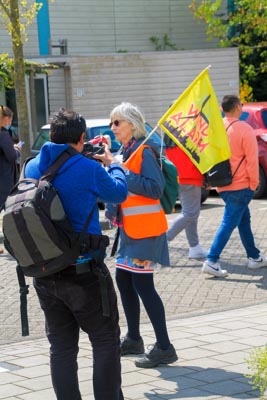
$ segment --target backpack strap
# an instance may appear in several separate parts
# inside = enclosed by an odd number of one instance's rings
[[[26,285],[25,275],[24,274],[22,269],[20,265],[16,265],[16,271],[19,284],[20,292],[20,304],[21,324],[21,332],[22,336],[29,336],[29,326],[28,322],[27,305],[27,296],[29,292],[29,285]]]
[[[232,179],[234,177],[237,171],[245,158],[245,156],[243,156],[234,172],[232,175]],[[235,120],[233,121],[227,126],[226,131],[230,128],[231,125],[237,122],[239,122],[239,120]]]
[[[47,169],[40,178],[40,180],[45,180],[43,179],[50,181],[53,179],[57,172],[66,161],[70,158],[75,155],[81,155],[79,152],[70,146],[67,149],[62,152],[59,156]]]
[[[239,120],[235,120],[233,121],[227,126],[226,131],[227,132],[231,125],[237,122],[239,122]]]
[[[68,148],[63,151],[55,161],[51,164],[40,178],[40,180],[42,179],[46,179],[50,181],[51,181],[56,174],[56,173],[65,162],[70,158],[75,155],[82,155],[79,152],[70,146]],[[27,163],[31,160],[35,158],[35,156],[31,156],[26,159],[22,166],[20,175],[19,180],[20,181],[25,178],[25,170]]]
[[[234,177],[241,164],[245,158],[245,156],[243,156],[239,163],[237,167],[232,175],[232,177]]]

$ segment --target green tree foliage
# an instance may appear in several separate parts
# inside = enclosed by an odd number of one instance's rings
[[[22,162],[30,152],[29,129],[28,110],[26,98],[25,71],[23,44],[26,39],[27,41],[26,28],[32,21],[42,4],[25,0],[0,0],[0,19],[8,33],[10,34],[12,42],[12,47],[14,59],[13,72],[16,101],[19,126],[20,137],[25,143],[22,154]],[[1,68],[1,75],[7,78],[8,74],[3,70]]]
[[[4,90],[2,89],[7,88],[9,89],[14,87],[14,80],[13,76],[14,68],[14,64],[13,59],[11,59],[7,53],[3,53],[1,54],[0,55],[0,90]]]
[[[240,70],[241,92],[245,98],[242,100],[248,100],[253,99],[258,101],[267,100],[267,4],[267,0],[227,0],[209,0],[192,0],[189,7],[193,12],[196,18],[203,21],[207,24],[206,28],[207,34],[209,39],[218,38],[220,47],[238,47],[240,58]]]

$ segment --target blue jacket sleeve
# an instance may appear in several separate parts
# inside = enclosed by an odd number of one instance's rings
[[[145,148],[143,152],[143,159],[140,174],[136,174],[130,171],[126,174],[128,189],[132,192],[136,194],[142,195],[154,199],[159,199],[162,195],[164,187],[165,182],[163,174],[161,170],[158,162],[154,154],[151,149]]]
[[[107,202],[118,204],[126,200],[128,191],[126,179],[125,174],[122,168],[117,164],[112,164],[107,170],[100,166],[97,170],[96,183],[97,187],[97,191],[102,201]]]

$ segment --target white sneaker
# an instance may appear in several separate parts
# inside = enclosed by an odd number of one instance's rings
[[[191,259],[202,259],[207,257],[208,251],[201,247],[199,243],[198,245],[189,248],[189,253],[188,258]]]
[[[267,258],[262,256],[259,256],[257,259],[249,258],[248,264],[248,268],[250,269],[254,269],[254,270],[262,268],[267,266]]]
[[[207,274],[212,275],[216,277],[226,277],[228,274],[227,270],[222,270],[220,264],[217,262],[213,262],[206,260],[203,264],[202,268],[202,272]]]

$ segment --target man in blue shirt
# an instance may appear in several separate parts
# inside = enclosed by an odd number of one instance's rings
[[[120,341],[120,331],[118,323],[117,300],[111,277],[105,264],[90,261],[85,265],[81,264],[71,265],[65,270],[43,278],[34,278],[34,284],[40,303],[45,315],[46,334],[50,344],[50,360],[52,381],[57,400],[82,400],[79,388],[77,359],[78,353],[79,332],[80,328],[88,334],[93,350],[93,383],[95,400],[124,400],[121,388]],[[127,198],[127,185],[123,170],[110,153],[106,144],[104,154],[99,157],[103,164],[82,155],[86,125],[84,118],[76,112],[61,109],[54,115],[51,125],[50,137],[51,141],[43,146],[39,155],[27,163],[25,174],[29,177],[38,179],[69,145],[79,152],[67,160],[57,173],[52,183],[58,191],[66,213],[71,221],[75,231],[81,232],[89,213],[93,210],[92,216],[87,231],[89,237],[100,236],[101,232],[97,202],[100,197],[104,202],[121,203]],[[104,310],[107,306],[109,313]]]

